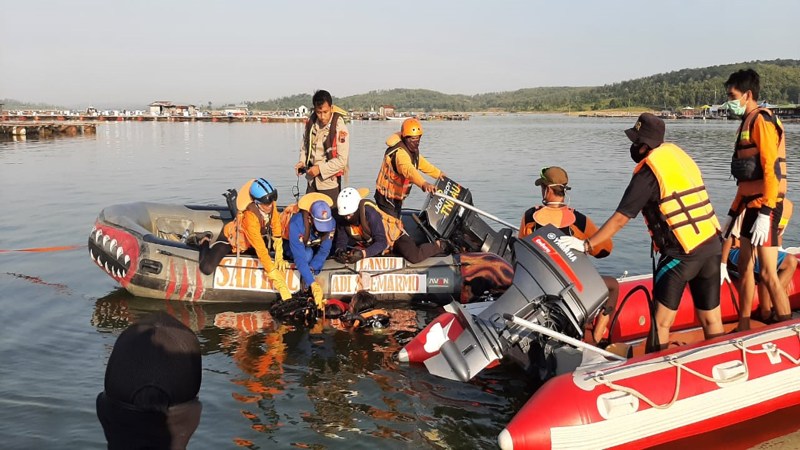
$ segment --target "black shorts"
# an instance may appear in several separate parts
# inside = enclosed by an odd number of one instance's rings
[[[702,258],[686,259],[682,260],[671,256],[662,256],[659,261],[654,280],[654,296],[656,300],[669,309],[675,312],[678,308],[684,290],[688,282],[695,308],[699,310],[708,311],[720,306],[720,255],[716,254]]]
[[[765,247],[771,247],[778,246],[779,226],[783,211],[783,201],[777,203],[770,216],[770,232],[767,241],[762,245]],[[750,239],[752,238],[752,228],[759,214],[760,208],[748,208],[745,210],[739,237]]]

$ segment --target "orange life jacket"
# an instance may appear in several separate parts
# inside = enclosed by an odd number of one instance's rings
[[[666,237],[660,234],[669,230],[687,254],[720,231],[720,227],[703,182],[701,173],[695,162],[679,147],[670,143],[665,143],[650,152],[634,169],[634,174],[638,172],[646,165],[651,169],[657,180],[660,191],[659,209],[660,218],[649,218],[645,214],[645,220],[657,249],[662,247]],[[663,229],[662,223],[666,223],[666,230]]]
[[[553,225],[567,235],[574,235],[573,229],[572,225],[576,223],[577,218],[574,209],[566,206],[555,208],[542,205],[538,205],[529,209],[524,213],[523,218],[522,225],[519,232],[519,237],[524,238],[540,227],[547,225]],[[585,216],[583,216],[584,220],[584,227],[577,228],[585,228]]]
[[[307,246],[317,244],[325,239],[332,237],[332,233],[319,233],[321,236],[320,240],[310,241],[311,229],[308,211],[299,208],[297,203],[286,206],[283,210],[280,217],[282,234],[282,238],[288,240],[290,239],[290,223],[293,215],[299,213],[303,215],[304,233],[302,239],[304,245]]]
[[[376,190],[381,194],[388,199],[404,200],[410,193],[412,186],[411,180],[405,177],[399,173],[396,162],[397,152],[403,151],[409,154],[414,168],[418,168],[419,162],[419,153],[410,152],[405,146],[401,138],[396,144],[392,145],[386,150],[383,162],[376,181]]]
[[[737,180],[738,190],[743,196],[742,204],[752,207],[761,206],[760,202],[755,202],[762,197],[764,192],[764,173],[757,143],[751,139],[756,120],[760,116],[775,126],[778,134],[778,157],[775,162],[774,169],[779,184],[778,191],[778,202],[782,201],[786,194],[787,188],[787,181],[785,135],[784,129],[780,119],[775,116],[770,109],[763,108],[757,108],[744,117],[737,132],[737,138],[731,165],[731,173]]]
[[[324,145],[325,160],[328,161],[338,157],[337,144],[337,126],[339,118],[343,117],[341,113],[337,111],[339,110],[338,106],[332,115],[329,132]],[[312,142],[312,135],[311,131],[314,124],[317,120],[317,115],[313,111],[306,121],[304,138],[306,149],[306,167],[313,165],[313,160],[314,142]],[[340,171],[335,174],[336,177],[341,177],[344,171]]]
[[[783,208],[781,218],[778,226],[779,230],[783,230],[787,227],[792,215],[793,211],[793,204],[788,198],[783,200]]]
[[[300,211],[297,203],[293,203],[285,207],[282,211],[280,217],[282,234],[282,238],[288,240],[289,238],[289,231],[290,221],[293,215],[294,214]]]
[[[260,224],[260,233],[265,239],[269,249],[272,237],[272,229],[271,224],[266,222],[261,212],[255,204],[251,202],[246,208],[246,210],[238,213],[236,219],[227,223],[223,228],[223,232],[232,247],[232,252],[245,251],[249,249],[252,245],[248,242],[244,232],[241,227],[245,211],[255,215],[258,219]],[[277,214],[277,207],[273,204],[273,214]],[[237,237],[237,227],[239,228]]]
[[[392,247],[395,241],[401,237],[404,232],[403,226],[401,220],[385,213],[374,203],[368,199],[362,199],[356,212],[360,220],[357,225],[350,225],[346,227],[348,235],[358,242],[362,242],[368,244],[373,241],[373,230],[369,230],[369,223],[366,217],[367,208],[372,208],[381,215],[382,220],[388,245],[387,250]]]

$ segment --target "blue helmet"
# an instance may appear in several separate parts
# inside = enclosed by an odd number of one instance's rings
[[[265,178],[259,178],[254,180],[250,187],[249,193],[255,202],[260,203],[271,203],[277,200],[278,192]]]

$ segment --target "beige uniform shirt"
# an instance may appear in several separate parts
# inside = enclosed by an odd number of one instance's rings
[[[317,121],[313,124],[310,130],[312,146],[312,152],[311,165],[318,165],[320,168],[320,175],[313,179],[314,186],[319,190],[324,190],[333,189],[338,187],[338,181],[335,174],[346,169],[348,165],[349,149],[349,131],[344,122],[343,118],[340,117],[336,127],[337,135],[336,139],[337,157],[327,160],[324,147],[330,131],[330,122],[325,126],[320,129]],[[307,159],[306,148],[306,135],[301,145],[300,152],[300,161],[305,163]],[[307,182],[312,183],[311,177],[306,175]]]

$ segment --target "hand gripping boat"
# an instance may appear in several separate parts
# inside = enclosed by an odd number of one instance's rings
[[[88,239],[89,254],[93,261],[124,288],[136,296],[154,298],[200,302],[262,302],[278,299],[278,293],[267,278],[259,261],[253,254],[228,255],[211,275],[203,275],[198,268],[199,249],[186,243],[186,237],[210,231],[215,240],[225,224],[234,218],[235,202],[226,206],[197,206],[139,202],[109,206],[101,211]],[[417,264],[410,264],[401,257],[393,255],[367,258],[354,264],[341,264],[329,258],[318,277],[326,298],[350,297],[359,289],[368,289],[380,298],[402,300],[417,299],[445,303],[455,298],[462,302],[462,288],[480,277],[482,285],[502,291],[511,283],[511,267],[501,256],[506,255],[511,229],[494,230],[473,212],[444,199],[429,197],[422,211],[404,210],[402,217],[405,229],[418,243],[440,238],[448,239],[464,251],[453,255],[432,257]],[[471,192],[449,178],[437,182],[437,189],[461,201],[471,203]],[[285,279],[290,291],[297,292],[302,288],[297,270],[286,270]]]

